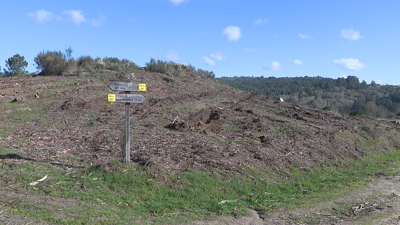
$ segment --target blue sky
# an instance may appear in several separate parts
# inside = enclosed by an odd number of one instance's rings
[[[64,51],[67,46],[71,46],[75,58],[85,55],[96,57],[115,57],[128,59],[143,67],[152,58],[189,64],[198,68],[215,71],[216,77],[229,76],[252,76],[277,77],[318,76],[334,78],[351,75],[369,83],[373,80],[381,84],[400,85],[400,0],[367,1],[351,0],[246,0],[191,0],[83,1],[72,0],[66,1],[52,1],[48,0],[22,1],[2,1],[0,17],[0,67],[5,68],[5,60],[17,53],[24,56],[29,64],[27,69],[31,72],[36,71],[33,59],[41,51]]]

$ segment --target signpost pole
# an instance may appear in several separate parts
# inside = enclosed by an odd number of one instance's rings
[[[125,147],[126,163],[128,166],[130,163],[130,103],[142,103],[145,99],[143,95],[134,94],[130,94],[131,91],[146,92],[147,90],[147,84],[142,83],[136,84],[138,83],[124,82],[116,82],[118,83],[113,83],[109,85],[110,89],[114,91],[125,91],[125,94],[108,94],[108,102],[116,102],[125,103],[125,129],[126,127],[125,135],[125,139],[126,143]]]
[[[126,144],[125,148],[126,152],[126,164],[129,165],[130,163],[130,103],[126,103],[125,106],[126,107],[125,111],[126,123],[125,122],[126,128],[126,133],[125,131],[126,137],[125,135]]]
[[[125,131],[126,138],[125,136],[126,143],[125,147],[126,157],[126,164],[129,165],[130,163],[130,103],[128,102],[126,103],[125,104],[125,111],[126,127],[126,133]],[[129,91],[125,91],[125,94],[129,94],[131,92]]]

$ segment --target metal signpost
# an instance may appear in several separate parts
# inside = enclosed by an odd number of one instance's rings
[[[139,84],[128,82],[118,82],[116,83],[111,83],[109,86],[110,89],[114,91],[125,91],[125,94],[108,94],[108,102],[112,102],[125,103],[125,126],[126,130],[125,134],[126,134],[125,138],[126,142],[125,148],[126,156],[126,164],[129,165],[130,161],[130,103],[142,103],[145,99],[143,95],[137,94],[130,94],[131,91],[143,92],[147,92],[147,84],[139,83]]]

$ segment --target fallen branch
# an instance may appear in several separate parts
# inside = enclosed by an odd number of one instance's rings
[[[224,200],[218,203],[218,205],[230,202],[236,202],[238,199],[234,200]]]
[[[224,200],[218,203],[218,205],[231,202],[235,202],[242,198],[247,197],[245,196],[249,196],[250,195],[246,195],[244,196],[243,196],[235,200]]]
[[[33,186],[38,184],[46,179],[47,179],[48,176],[46,174],[46,176],[36,181],[29,183],[29,186]]]

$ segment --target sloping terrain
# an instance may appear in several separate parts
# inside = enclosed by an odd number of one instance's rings
[[[37,160],[44,160],[67,164],[69,158],[76,157],[83,161],[98,164],[105,163],[114,158],[122,160],[124,152],[124,103],[107,103],[107,93],[115,93],[108,88],[108,84],[117,81],[143,82],[148,84],[148,92],[144,93],[146,100],[140,104],[131,104],[131,158],[133,162],[153,171],[172,171],[190,168],[217,172],[221,174],[230,173],[243,173],[247,165],[259,170],[268,170],[279,175],[290,165],[307,170],[315,166],[340,164],[367,154],[377,154],[390,151],[392,146],[399,146],[398,133],[399,125],[391,122],[345,117],[341,115],[289,104],[255,94],[243,92],[209,80],[187,76],[176,77],[169,75],[139,71],[133,73],[108,74],[96,79],[62,76],[26,78],[3,78],[0,84],[1,123],[0,127],[4,133],[1,142],[7,142],[11,139],[14,144],[6,147],[17,148],[21,151],[21,157]],[[176,116],[180,117],[172,124]]]
[[[72,174],[76,168],[96,167],[105,172],[116,171],[115,160],[124,162],[124,135],[125,103],[107,103],[107,93],[118,93],[109,89],[108,85],[113,82],[129,82],[147,83],[148,91],[144,93],[145,101],[139,104],[131,104],[131,152],[132,168],[139,167],[162,180],[175,173],[190,170],[209,172],[227,177],[231,175],[251,179],[255,173],[271,174],[268,181],[272,183],[299,171],[306,173],[317,170],[344,167],[365,156],[388,154],[400,149],[399,124],[391,121],[380,121],[363,118],[356,118],[286,103],[256,94],[241,91],[208,79],[187,75],[176,75],[155,73],[139,70],[134,72],[109,72],[94,76],[61,76],[5,78],[0,79],[0,174],[1,180],[0,193],[18,199],[24,194],[14,194],[14,190],[22,191],[24,187],[19,183],[26,178],[13,178],[28,169],[15,167],[18,163],[35,162],[35,170],[45,163],[63,168],[66,174]],[[47,194],[49,190],[61,182],[49,177],[53,180],[40,190]],[[84,182],[75,182],[67,188],[86,188]],[[76,207],[86,204],[81,197],[72,201]],[[9,200],[1,200],[0,207],[12,205]],[[113,207],[120,207],[119,199]],[[60,214],[60,218],[69,218]],[[46,195],[42,200],[46,203]],[[11,217],[20,222],[17,217]]]

